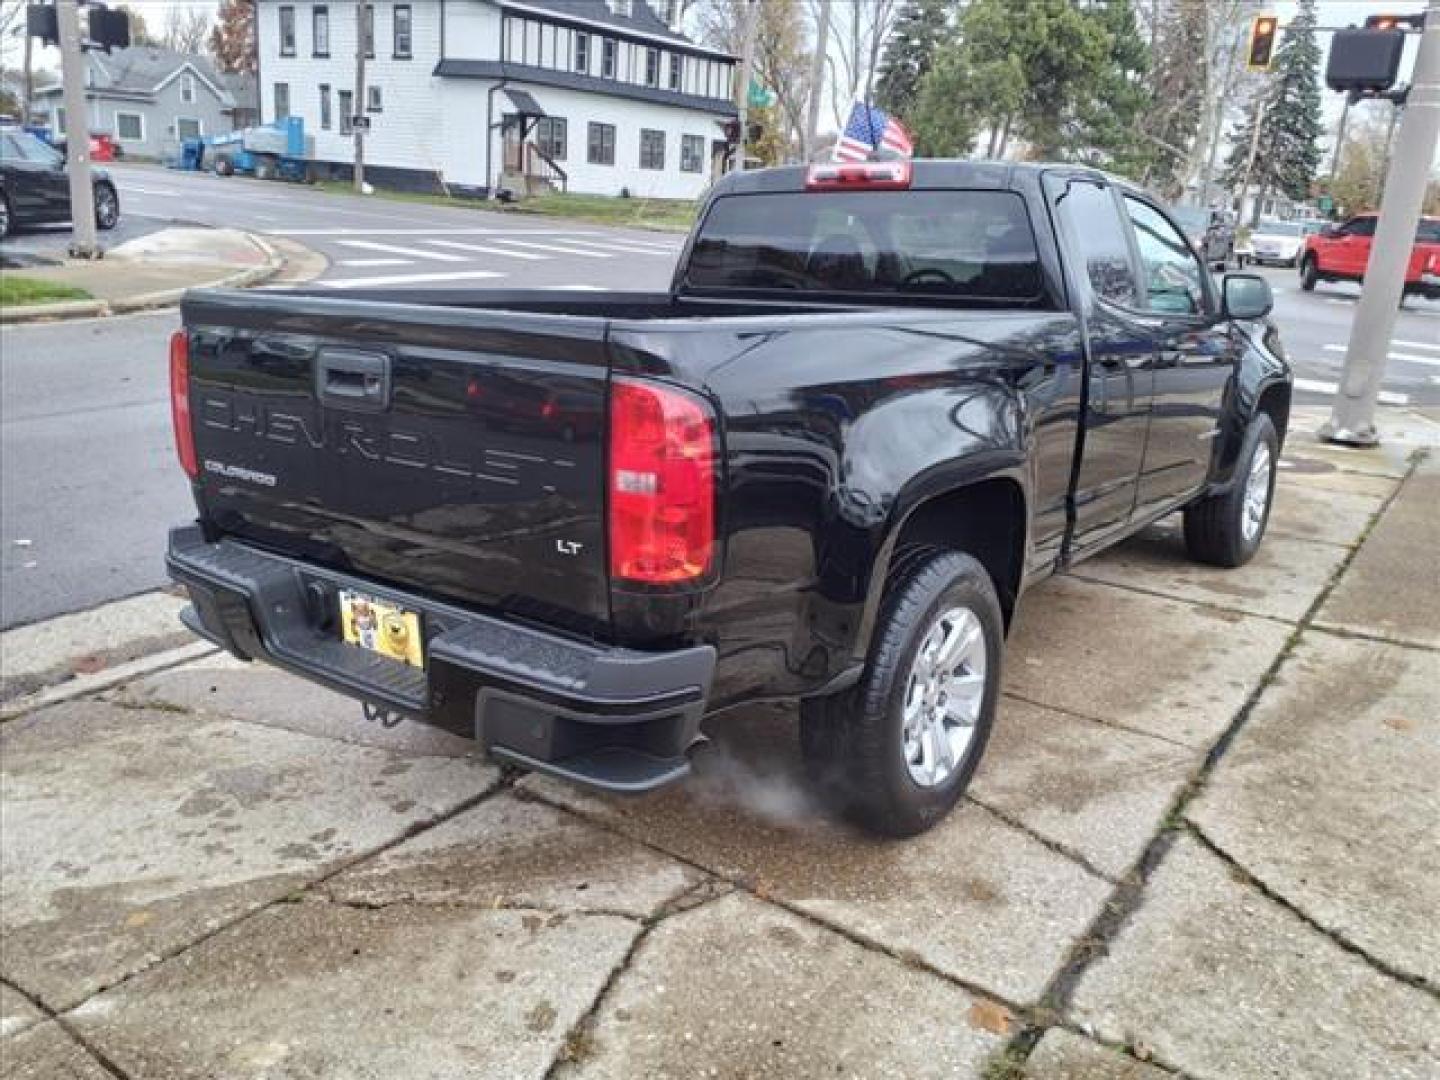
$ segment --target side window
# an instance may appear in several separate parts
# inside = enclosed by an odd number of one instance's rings
[[[1191,252],[1182,235],[1155,209],[1127,196],[1125,202],[1137,241],[1145,283],[1146,307],[1152,311],[1175,314],[1197,314],[1205,311],[1204,269]]]
[[[1342,228],[1346,235],[1361,237],[1373,237],[1376,231],[1377,218],[1372,216],[1354,218]]]
[[[1110,192],[1097,184],[1084,181],[1069,181],[1057,201],[1057,206],[1070,224],[1078,242],[1092,288],[1099,297],[1115,304],[1132,308],[1140,306],[1125,235],[1125,227]]]

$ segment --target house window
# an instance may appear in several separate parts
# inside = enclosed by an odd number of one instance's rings
[[[199,119],[180,117],[176,119],[176,139],[182,142],[188,140],[199,139],[203,137],[203,125]]]
[[[143,117],[137,113],[128,113],[116,112],[116,133],[118,138],[123,141],[144,141],[144,124]]]
[[[640,168],[645,169],[659,170],[664,168],[665,146],[665,134],[662,130],[642,129],[640,133]]]
[[[320,100],[320,125],[323,130],[330,130],[332,126],[332,106],[331,87],[327,84],[321,84],[319,88]]]
[[[616,129],[614,125],[592,122],[588,126],[588,137],[587,160],[590,164],[613,165],[615,161],[615,139]]]
[[[312,48],[313,56],[317,58],[328,58],[330,52],[329,19],[328,5],[316,4],[312,11],[312,31],[313,43]]]
[[[609,5],[613,13],[619,16],[629,17],[633,15],[632,0],[609,0]]]
[[[704,145],[705,141],[702,135],[682,135],[680,168],[682,172],[698,173],[703,171]]]
[[[181,99],[183,103],[194,103],[196,99],[196,84],[194,76],[190,73],[186,73],[181,76],[180,84],[181,94]]]
[[[274,116],[276,120],[286,119],[290,114],[290,100],[288,83],[276,82],[273,88]]]
[[[393,20],[393,44],[394,58],[401,59],[407,59],[412,58],[413,39],[412,28],[412,9],[410,4],[397,4],[394,9]]]
[[[645,63],[645,84],[652,87],[658,85],[659,79],[660,57],[659,50],[651,48],[646,50]]]
[[[57,107],[55,111],[55,117],[56,131],[61,134],[64,134],[66,130],[65,111],[64,107]]]
[[[614,78],[616,67],[616,42],[612,39],[604,39],[602,46],[602,78]]]
[[[680,91],[682,83],[682,57],[678,54],[670,54],[669,61],[669,89],[676,91]]]
[[[339,126],[339,133],[343,136],[353,134],[353,118],[354,114],[353,101],[353,91],[342,90],[338,92]]]
[[[291,57],[296,56],[296,41],[295,10],[293,6],[287,5],[279,7],[279,34],[280,56]]]
[[[375,58],[375,10],[373,4],[366,4],[364,12],[364,33],[365,53],[367,58]]]
[[[382,87],[377,85],[371,85],[367,87],[367,112],[378,113],[383,111],[383,98]]]
[[[565,161],[568,141],[567,120],[560,117],[542,117],[537,120],[535,130],[534,141],[542,153],[554,161]]]
[[[659,12],[662,19],[668,26],[674,28],[677,22],[678,0],[660,0],[659,8]]]
[[[573,69],[578,72],[588,73],[589,67],[589,35],[582,33],[576,33],[574,40],[574,46]]]

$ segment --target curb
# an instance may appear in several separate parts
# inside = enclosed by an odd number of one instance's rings
[[[196,288],[245,288],[265,283],[280,273],[285,264],[284,256],[269,243],[252,233],[245,233],[246,239],[264,255],[266,261],[262,265],[235,272],[221,279],[107,301],[102,300],[66,301],[50,304],[0,308],[0,325],[42,321],[62,321],[71,319],[101,317],[169,307],[178,304],[186,293]]]
[[[108,689],[142,676],[190,662],[219,652],[219,648],[207,641],[195,641],[185,645],[155,653],[94,673],[81,675],[67,681],[12,700],[0,707],[0,723],[11,721],[36,710]]]

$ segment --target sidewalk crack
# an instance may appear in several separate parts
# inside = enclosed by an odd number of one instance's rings
[[[1082,869],[1101,880],[1113,884],[1117,881],[1116,877],[1097,868],[1085,855],[1062,842],[1045,836],[1027,824],[972,794],[967,793],[964,797],[966,801],[994,817],[1006,825],[1021,832],[1054,853],[1079,865]]]
[[[118,1080],[130,1080],[130,1075],[75,1027],[66,1016],[54,1010],[40,998],[30,993],[11,978],[0,976],[0,983],[14,991],[45,1018],[18,1034],[23,1035],[36,1030],[45,1022],[53,1022],[105,1071]]]

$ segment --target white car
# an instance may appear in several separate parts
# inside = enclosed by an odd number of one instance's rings
[[[1308,235],[1319,232],[1326,222],[1308,220],[1300,221],[1262,220],[1252,231],[1247,248],[1240,254],[1243,260],[1259,264],[1283,265],[1289,267],[1296,266]]]

